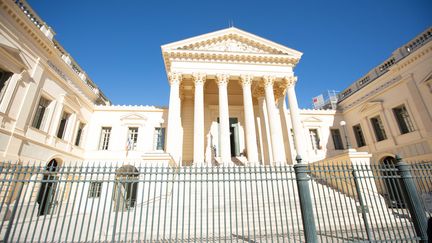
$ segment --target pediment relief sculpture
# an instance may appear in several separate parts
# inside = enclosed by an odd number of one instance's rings
[[[205,51],[228,52],[246,53],[267,54],[280,54],[273,51],[273,53],[267,50],[263,50],[263,49],[241,41],[233,38],[228,38],[230,39],[225,39],[219,40],[215,42],[205,42],[200,45],[189,47],[189,46],[181,48],[180,49],[184,50]]]

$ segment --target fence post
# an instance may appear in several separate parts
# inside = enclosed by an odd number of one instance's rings
[[[307,165],[301,162],[301,158],[298,154],[296,157],[297,164],[294,165],[294,169],[296,174],[296,179],[300,201],[300,203],[304,232],[305,238],[307,243],[312,243],[317,242],[317,236],[313,213],[312,202],[309,187],[309,182],[310,178],[307,174]]]
[[[372,233],[368,222],[367,215],[367,209],[363,200],[363,199],[360,187],[358,180],[358,176],[355,169],[355,168],[354,164],[352,168],[353,168],[352,173],[358,198],[360,204],[362,217],[364,222],[365,227],[367,236],[369,241],[372,241]]]
[[[417,236],[421,238],[420,242],[427,242],[427,218],[416,188],[413,178],[410,171],[411,167],[408,163],[402,161],[401,157],[396,154],[396,165],[398,174],[401,176],[401,186],[402,192],[404,197],[414,225]]]
[[[5,243],[9,242],[10,232],[11,234],[12,226],[13,226],[20,199],[24,185],[24,184],[20,185],[17,185],[21,187],[20,188],[18,192],[18,194],[15,200],[14,206],[12,211],[11,214],[8,226],[7,225],[6,231],[3,242]],[[14,182],[18,184],[20,182]],[[11,241],[13,241],[12,238]],[[19,176],[18,179],[19,181]]]

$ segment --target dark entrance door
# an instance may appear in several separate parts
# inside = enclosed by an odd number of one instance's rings
[[[230,127],[230,142],[231,146],[230,147],[231,153],[231,157],[235,157],[236,156],[235,139],[235,127],[231,126]]]
[[[405,204],[403,198],[402,192],[400,187],[401,185],[395,167],[396,159],[392,157],[388,156],[382,160],[382,167],[383,180],[386,193],[386,197],[385,197],[388,202],[389,207],[396,208],[401,208],[405,207]]]
[[[241,156],[240,155],[239,136],[239,129],[238,122],[238,118],[234,117],[230,118],[229,117],[230,136],[230,149],[231,157]],[[220,140],[220,127],[219,129],[219,142]],[[219,118],[217,118],[217,122],[219,123]],[[219,143],[219,147],[220,149],[220,145]]]
[[[58,165],[57,161],[53,158],[47,165],[45,169],[45,173],[44,173],[37,199],[37,203],[39,204],[38,210],[38,214],[39,216],[49,214],[53,204],[56,188],[56,182],[53,181],[56,179],[55,172],[57,171]]]

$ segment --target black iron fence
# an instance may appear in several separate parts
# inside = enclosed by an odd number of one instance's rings
[[[427,241],[426,222],[432,211],[432,164],[427,163],[405,164],[401,162],[397,164],[374,165],[343,163],[311,164],[300,164],[292,166],[194,167],[150,167],[141,165],[107,166],[102,165],[46,167],[3,164],[0,168],[0,237],[5,242],[47,242],[140,241],[157,242],[161,241],[218,242],[223,241],[246,242],[406,242]]]

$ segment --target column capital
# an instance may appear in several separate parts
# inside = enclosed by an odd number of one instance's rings
[[[274,87],[274,92],[275,100],[277,100],[283,97],[284,97],[285,93],[285,90],[283,86],[282,87],[280,86],[278,87]]]
[[[216,77],[216,84],[217,82],[218,86],[227,85],[229,81],[229,77],[231,77],[227,74],[217,74]]]
[[[275,82],[276,77],[271,75],[265,75],[267,76],[263,76],[263,82],[265,87],[272,86],[273,86],[274,80]]]
[[[283,79],[285,83],[287,88],[294,86],[295,86],[295,85],[297,81],[297,76],[291,76],[289,77],[284,77],[284,79]]]
[[[203,85],[205,83],[206,79],[206,74],[202,73],[194,73],[192,74],[194,81],[195,85]]]
[[[260,98],[260,97],[264,97],[265,91],[264,93],[264,88],[262,87],[256,87],[255,89],[254,87],[253,93],[253,97]]]
[[[239,83],[240,83],[242,87],[249,86],[251,86],[254,76],[253,75],[245,74],[246,75],[241,75],[240,78]]]
[[[180,73],[174,72],[170,72],[168,75],[168,80],[169,78],[170,85],[175,84],[179,84],[182,80],[182,74]]]

